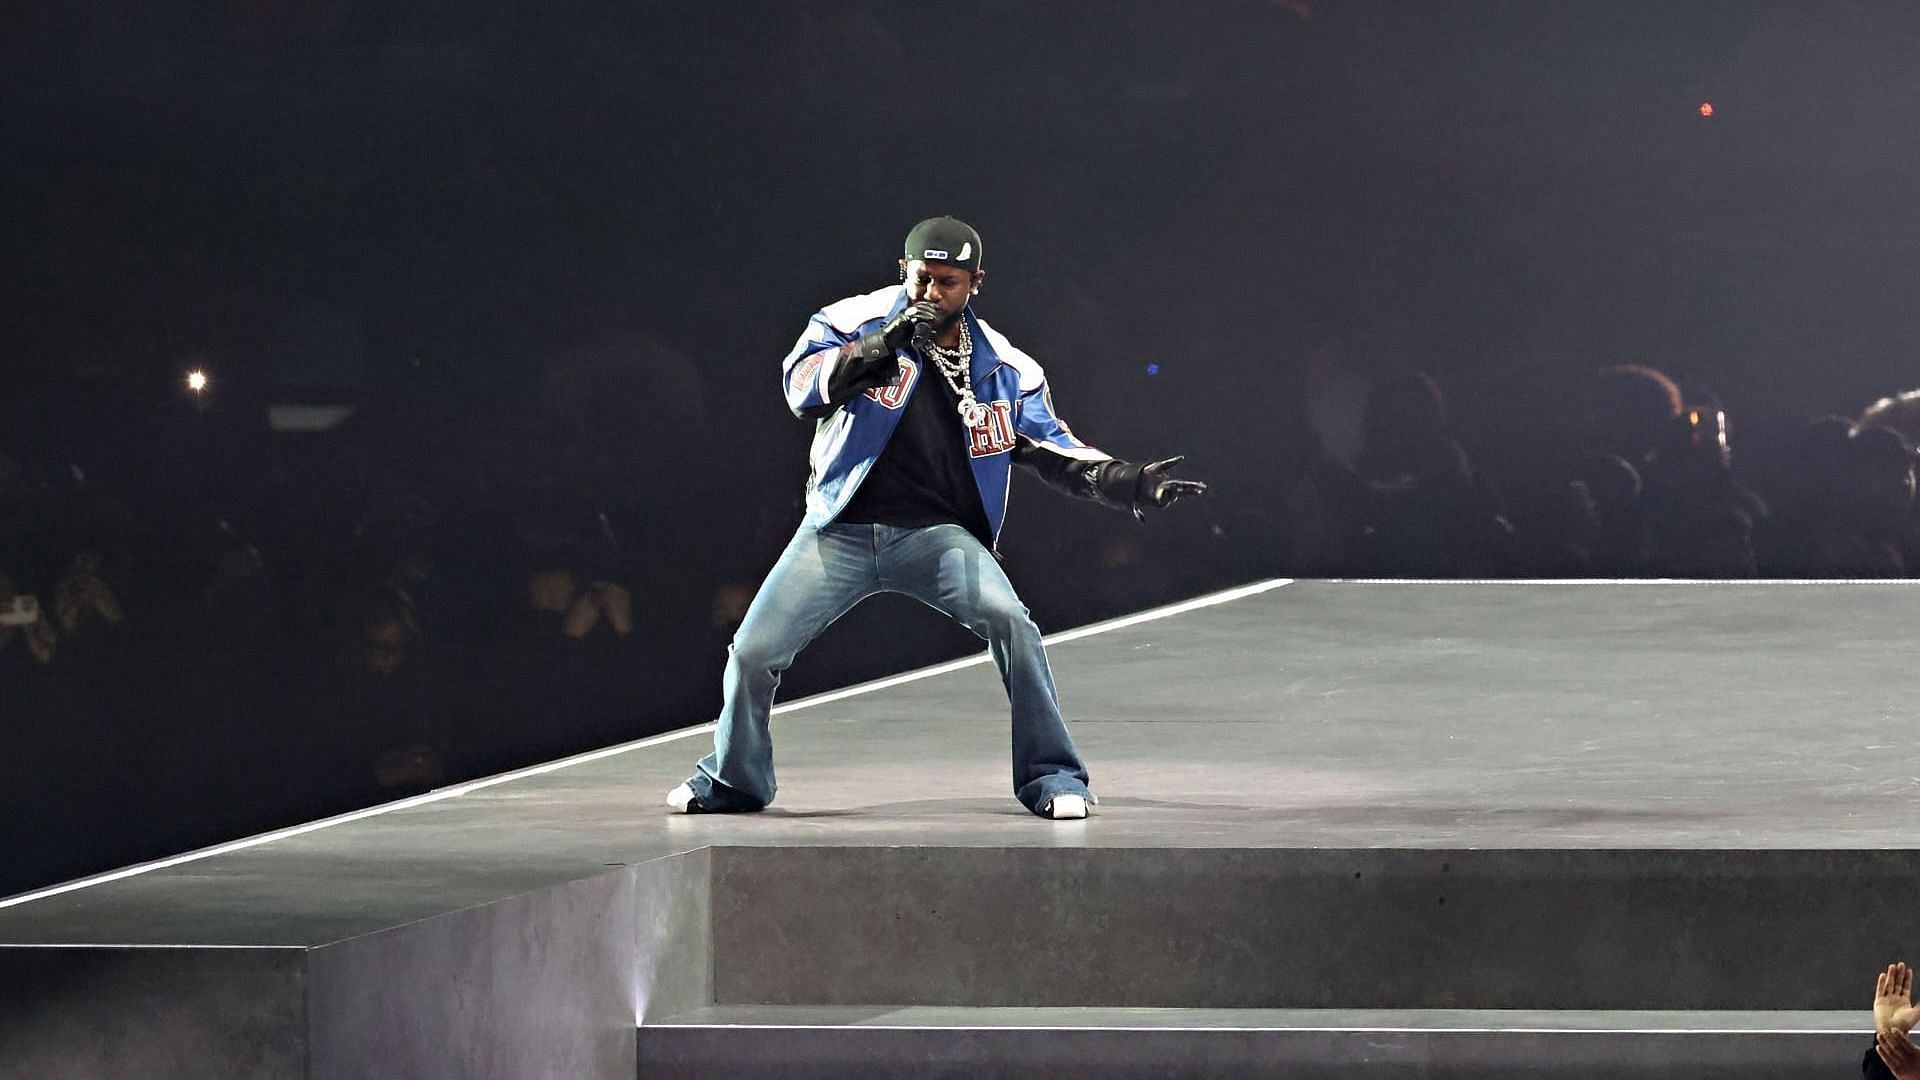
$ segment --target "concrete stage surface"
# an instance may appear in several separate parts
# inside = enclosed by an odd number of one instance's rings
[[[0,902],[0,1077],[523,1078],[950,1076],[1808,1077],[1853,1075],[1867,1046],[1874,971],[1895,959],[1920,960],[1920,740],[1914,738],[1920,586],[1901,583],[1465,583],[1272,581],[1049,638],[1051,663],[1101,804],[1085,823],[1032,818],[1011,798],[1005,696],[983,656],[785,705],[775,714],[779,801],[761,815],[671,817],[660,801],[711,743],[700,727]]]

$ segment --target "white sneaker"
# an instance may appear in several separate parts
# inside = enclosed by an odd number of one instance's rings
[[[690,812],[690,808],[695,799],[695,794],[689,784],[683,783],[672,790],[666,797],[666,805],[676,813],[686,814]]]
[[[1057,820],[1068,820],[1083,819],[1088,816],[1088,802],[1084,796],[1077,794],[1062,794],[1053,798],[1046,806],[1044,816]]]

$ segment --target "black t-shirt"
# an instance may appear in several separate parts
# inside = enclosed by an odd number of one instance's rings
[[[836,520],[849,523],[883,524],[898,527],[919,527],[950,523],[964,526],[988,547],[992,542],[968,455],[969,438],[958,417],[958,397],[931,361],[915,359],[918,366],[901,419],[875,465]]]

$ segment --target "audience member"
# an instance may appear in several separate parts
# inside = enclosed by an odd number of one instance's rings
[[[19,592],[10,578],[0,574],[0,654],[4,654],[15,641],[21,642],[21,651],[37,666],[52,663],[58,636],[34,594]]]
[[[349,800],[361,805],[425,791],[444,782],[455,771],[450,736],[449,696],[439,674],[421,656],[421,636],[410,597],[395,588],[381,587],[354,603],[340,630],[329,663],[311,670],[302,697],[308,741],[303,757],[304,777],[318,799]]]
[[[1644,487],[1640,472],[1625,459],[1611,454],[1586,457],[1576,467],[1570,484],[1584,492],[1593,509],[1592,544],[1585,572],[1599,577],[1618,578],[1644,573],[1646,569],[1641,543],[1642,532],[1641,503]]]
[[[1826,416],[1812,422],[1801,432],[1788,463],[1775,478],[1782,510],[1772,521],[1764,541],[1764,570],[1772,576],[1791,578],[1815,577],[1818,538],[1833,516],[1836,497],[1846,470],[1854,423],[1843,416]]]
[[[270,630],[274,613],[271,577],[260,549],[238,536],[226,522],[220,523],[221,542],[215,552],[211,577],[203,593],[213,644],[223,650],[243,650],[261,643]]]
[[[1911,570],[1914,544],[1915,468],[1913,451],[1896,431],[1883,427],[1861,428],[1850,437],[1822,513],[1811,528],[1808,567],[1813,576],[1851,578],[1904,577]]]
[[[1328,456],[1316,465],[1306,490],[1295,491],[1295,520],[1317,537],[1321,558],[1338,559],[1347,574],[1400,577],[1510,576],[1520,572],[1517,544],[1498,495],[1452,434],[1446,400],[1437,383],[1423,372],[1403,372],[1374,384],[1361,417],[1361,447],[1352,470]]]
[[[83,626],[99,625],[108,629],[118,627],[125,619],[125,614],[117,597],[100,573],[101,555],[98,551],[86,551],[75,555],[54,591],[57,622],[63,635],[71,638],[81,633]]]
[[[642,708],[650,675],[662,669],[653,659],[658,640],[639,634],[647,614],[626,586],[607,579],[582,580],[560,552],[541,553],[522,583],[522,607],[512,615],[498,620],[491,647],[484,728],[490,762],[554,755],[579,749],[596,740],[613,741],[635,735],[633,725]],[[698,625],[679,631],[683,639],[701,640]],[[595,555],[575,553],[589,562],[601,561]]]
[[[1726,412],[1711,395],[1700,394],[1690,405],[1677,384],[1663,372],[1643,365],[1623,365],[1602,369],[1592,385],[1586,408],[1577,425],[1577,440],[1586,451],[1574,474],[1603,473],[1611,478],[1612,494],[1622,497],[1603,512],[1601,528],[1613,541],[1604,559],[1619,574],[1696,578],[1752,577],[1757,571],[1754,536],[1769,514],[1765,503],[1734,480]],[[1638,483],[1628,483],[1620,463],[1633,473]]]
[[[1908,390],[1876,401],[1863,410],[1857,425],[1859,429],[1884,428],[1898,433],[1909,446],[1920,446],[1920,390]]]
[[[1877,977],[1873,1007],[1876,1043],[1863,1056],[1862,1069],[1867,1080],[1920,1080],[1920,1049],[1911,1042],[1910,1033],[1920,1017],[1920,1007],[1914,1004],[1911,997],[1913,978],[1912,970],[1902,961],[1891,965]]]

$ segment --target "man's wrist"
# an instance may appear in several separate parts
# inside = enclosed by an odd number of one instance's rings
[[[873,330],[857,338],[845,347],[850,358],[855,358],[869,362],[877,361],[891,356],[896,346],[888,340],[888,336],[885,330]]]

